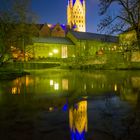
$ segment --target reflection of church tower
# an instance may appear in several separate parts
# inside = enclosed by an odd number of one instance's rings
[[[78,103],[74,106],[75,107],[70,108],[69,113],[69,121],[70,125],[71,133],[72,140],[83,140],[85,136],[85,132],[87,132],[87,101],[82,101]]]
[[[80,31],[85,32],[86,30],[86,9],[85,0],[68,0],[67,13],[67,24],[70,25],[70,28],[74,28],[75,24],[76,26],[75,30],[78,31]]]

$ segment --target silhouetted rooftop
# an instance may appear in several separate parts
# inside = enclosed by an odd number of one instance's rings
[[[119,38],[115,36],[100,34],[95,33],[83,32],[79,32],[71,31],[71,32],[77,39],[82,40],[97,40],[106,42],[110,42],[117,43],[119,40]]]

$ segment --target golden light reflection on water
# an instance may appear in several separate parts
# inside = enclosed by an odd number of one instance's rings
[[[118,87],[116,83],[114,86],[114,91],[117,91],[118,89]]]
[[[20,94],[20,88],[16,87],[13,87],[12,90],[12,94]]]
[[[53,107],[49,107],[49,110],[50,112],[54,110],[54,108]]]
[[[9,93],[10,90],[10,93],[14,95],[17,94],[22,94],[23,92],[32,93],[37,93],[39,90],[39,94],[44,94],[44,93],[49,95],[53,94],[58,93],[57,95],[60,95],[66,93],[66,94],[70,92],[69,91],[73,90],[77,90],[81,92],[81,93],[87,91],[87,93],[92,93],[94,94],[95,92],[100,93],[109,92],[111,91],[119,93],[120,94],[116,94],[119,96],[124,100],[126,100],[130,102],[137,102],[138,94],[140,87],[140,76],[133,76],[128,79],[130,80],[125,80],[120,83],[120,80],[118,83],[117,81],[110,83],[112,82],[107,82],[107,78],[105,78],[105,76],[96,75],[92,75],[88,73],[87,77],[84,77],[84,81],[80,80],[74,76],[74,78],[71,76],[69,77],[61,75],[56,77],[54,75],[51,77],[47,78],[40,76],[34,76],[30,75],[13,80],[10,88],[4,89],[6,91],[7,89]]]
[[[68,90],[69,88],[68,87],[68,83],[69,83],[68,79],[62,79],[62,89],[64,90]]]
[[[87,102],[85,99],[84,101],[80,101],[80,102],[76,104],[72,107],[69,110],[69,123],[72,135],[72,137],[78,136],[80,138],[84,137],[84,133],[87,132],[87,121],[88,123],[87,116]]]
[[[33,83],[33,79],[28,76],[26,76],[24,77],[18,78],[13,81],[11,91],[12,94],[21,94],[22,87],[23,85],[27,87],[26,88]]]

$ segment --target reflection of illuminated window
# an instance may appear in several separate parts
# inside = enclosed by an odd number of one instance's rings
[[[53,80],[50,80],[50,86],[53,86]]]
[[[87,86],[86,88],[86,84],[84,84],[84,90],[86,90]]]
[[[115,83],[114,87],[114,91],[117,91],[117,85]]]
[[[68,90],[68,79],[62,79],[62,89],[64,90]]]
[[[57,83],[54,84],[54,89],[57,90],[59,90],[59,84]]]
[[[16,94],[17,93],[17,89],[18,88],[14,87],[12,89],[12,94]]]
[[[12,89],[12,94],[20,94],[20,88],[14,87]]]
[[[54,108],[53,107],[49,107],[49,111],[53,111]]]

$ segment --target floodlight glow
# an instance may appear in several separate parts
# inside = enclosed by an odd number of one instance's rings
[[[53,54],[54,53],[49,53],[49,56],[52,56]]]
[[[57,51],[59,50],[55,49],[53,51],[55,54],[59,52]]]

